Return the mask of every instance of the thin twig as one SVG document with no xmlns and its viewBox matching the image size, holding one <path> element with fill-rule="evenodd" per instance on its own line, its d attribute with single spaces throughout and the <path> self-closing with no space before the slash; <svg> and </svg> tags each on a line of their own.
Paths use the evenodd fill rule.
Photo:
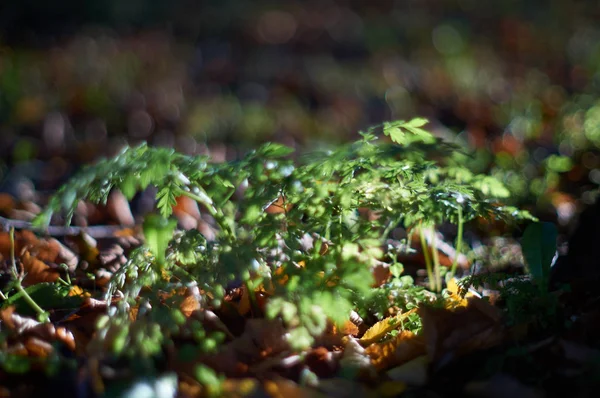
<svg viewBox="0 0 600 398">
<path fill-rule="evenodd" d="M 114 237 L 117 232 L 121 231 L 125 227 L 113 225 L 80 227 L 76 226 L 49 226 L 45 228 L 36 227 L 30 222 L 19 220 L 8 219 L 0 216 L 0 226 L 3 231 L 7 232 L 12 227 L 16 229 L 26 229 L 56 237 L 71 235 L 77 235 L 84 233 L 95 239 Z"/>
</svg>

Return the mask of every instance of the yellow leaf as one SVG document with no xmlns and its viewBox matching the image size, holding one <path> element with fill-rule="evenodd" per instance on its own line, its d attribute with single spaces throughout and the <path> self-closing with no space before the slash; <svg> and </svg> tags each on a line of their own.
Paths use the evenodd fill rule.
<svg viewBox="0 0 600 398">
<path fill-rule="evenodd" d="M 378 322 L 366 331 L 359 341 L 361 345 L 366 346 L 378 341 L 391 331 L 400 328 L 402 325 L 402 321 L 409 315 L 415 312 L 416 308 L 404 313 L 401 313 L 393 317 L 389 317 L 383 320 Z"/>
<path fill-rule="evenodd" d="M 474 297 L 473 293 L 469 292 L 463 297 L 460 294 L 460 289 L 458 284 L 456 278 L 451 278 L 447 283 L 447 290 L 450 295 L 445 305 L 446 309 L 451 309 L 461 307 L 466 307 L 468 304 L 468 297 Z"/>
<path fill-rule="evenodd" d="M 90 293 L 83 290 L 80 286 L 74 285 L 70 288 L 68 295 L 69 296 L 76 296 L 91 297 L 91 295 Z"/>
<path fill-rule="evenodd" d="M 406 362 L 418 356 L 425 354 L 426 350 L 425 343 L 421 337 L 415 335 L 409 331 L 402 331 L 393 339 L 378 343 L 374 343 L 365 349 L 371 359 L 371 363 L 378 370 L 386 369 Z"/>
</svg>

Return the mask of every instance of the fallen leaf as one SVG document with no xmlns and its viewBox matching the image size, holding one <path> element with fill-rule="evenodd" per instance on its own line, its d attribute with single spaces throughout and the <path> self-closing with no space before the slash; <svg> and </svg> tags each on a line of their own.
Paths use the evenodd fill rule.
<svg viewBox="0 0 600 398">
<path fill-rule="evenodd" d="M 7 214 L 16 207 L 16 201 L 10 194 L 4 193 L 0 193 L 0 213 L 7 215 L 5 214 Z"/>
<path fill-rule="evenodd" d="M 426 384 L 428 376 L 429 362 L 427 355 L 421 355 L 409 361 L 386 372 L 386 374 L 390 379 L 403 382 L 411 386 L 422 386 Z"/>
<path fill-rule="evenodd" d="M 289 203 L 285 204 L 285 199 L 283 196 L 279 196 L 276 200 L 271 203 L 266 207 L 265 212 L 269 214 L 278 214 L 285 213 L 291 210 L 293 204 Z"/>
<path fill-rule="evenodd" d="M 499 344 L 504 338 L 506 334 L 503 326 L 498 320 L 479 310 L 478 306 L 475 302 L 484 300 L 474 297 L 468 299 L 467 307 L 459 307 L 454 309 L 436 308 L 422 305 L 419 309 L 423 325 L 423 334 L 427 347 L 427 354 L 432 361 L 437 361 L 443 357 L 449 359 L 480 349 L 485 349 Z"/>
<path fill-rule="evenodd" d="M 391 331 L 402 327 L 402 321 L 409 315 L 415 312 L 417 310 L 412 308 L 412 310 L 399 314 L 395 316 L 386 318 L 383 320 L 378 322 L 366 331 L 359 341 L 362 346 L 367 346 L 379 340 Z"/>
<path fill-rule="evenodd" d="M 305 361 L 306 366 L 320 378 L 330 377 L 334 376 L 339 368 L 339 362 L 342 352 L 339 351 L 333 352 L 324 347 L 318 347 L 313 349 L 306 354 Z"/>
<path fill-rule="evenodd" d="M 123 225 L 129 226 L 135 224 L 135 220 L 132 214 L 129 203 L 127 199 L 124 194 L 117 190 L 113 190 L 109 195 L 106 206 L 107 211 L 112 218 L 117 221 L 118 224 Z"/>
<path fill-rule="evenodd" d="M 388 341 L 380 343 L 374 343 L 366 348 L 366 352 L 371 359 L 371 361 L 377 370 L 383 370 L 409 361 L 417 357 L 426 353 L 426 348 L 424 340 L 420 337 L 415 335 L 409 331 L 402 331 L 396 336 Z"/>
<path fill-rule="evenodd" d="M 346 377 L 354 377 L 359 376 L 369 378 L 375 376 L 375 369 L 371 362 L 370 358 L 367 354 L 365 349 L 361 345 L 357 339 L 350 337 L 346 342 L 340 364 L 341 368 L 340 373 Z"/>
<path fill-rule="evenodd" d="M 60 277 L 60 273 L 57 269 L 53 269 L 42 261 L 34 257 L 26 250 L 20 257 L 22 266 L 24 270 L 25 276 L 22 282 L 22 286 L 28 286 L 39 283 L 46 282 L 54 282 Z"/>
<path fill-rule="evenodd" d="M 25 347 L 28 351 L 28 355 L 38 357 L 47 357 L 53 350 L 52 345 L 38 338 L 34 337 L 31 337 L 26 339 L 25 343 Z"/>
</svg>

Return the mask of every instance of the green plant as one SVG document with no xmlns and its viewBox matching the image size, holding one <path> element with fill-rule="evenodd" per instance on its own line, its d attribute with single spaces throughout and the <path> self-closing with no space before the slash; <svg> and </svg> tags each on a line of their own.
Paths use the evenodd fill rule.
<svg viewBox="0 0 600 398">
<path fill-rule="evenodd" d="M 528 225 L 523 234 L 521 245 L 524 259 L 527 265 L 528 276 L 517 276 L 497 273 L 474 275 L 463 279 L 460 283 L 462 294 L 466 293 L 469 286 L 478 287 L 484 286 L 499 291 L 503 300 L 509 324 L 514 325 L 527 322 L 535 328 L 543 329 L 552 326 L 556 326 L 556 318 L 558 306 L 558 296 L 549 291 L 549 279 L 551 267 L 556 255 L 556 248 L 557 230 L 554 224 L 546 222 L 533 222 Z"/>
<path fill-rule="evenodd" d="M 383 315 L 382 307 L 390 305 L 389 293 L 394 292 L 392 302 L 403 310 L 413 307 L 426 298 L 426 292 L 397 271 L 391 282 L 382 287 L 372 288 L 371 267 L 386 256 L 385 242 L 391 230 L 399 224 L 411 229 L 419 228 L 422 237 L 425 230 L 447 222 L 459 225 L 457 244 L 460 251 L 463 223 L 482 217 L 510 221 L 534 218 L 528 213 L 497 202 L 509 194 L 502 183 L 489 176 L 474 174 L 462 165 L 458 147 L 443 142 L 422 128 L 426 119 L 390 122 L 362 133 L 362 139 L 332 151 L 309 154 L 294 163 L 289 157 L 291 149 L 275 143 L 266 144 L 237 161 L 215 164 L 206 156 L 186 156 L 164 148 L 151 148 L 145 145 L 125 149 L 117 156 L 84 169 L 58 190 L 36 221 L 39 225 L 48 225 L 53 213 L 64 210 L 69 223 L 79 200 L 106 201 L 111 189 L 119 189 L 128 197 L 151 185 L 158 187 L 157 206 L 160 216 L 150 216 L 143 225 L 147 244 L 133 251 L 127 263 L 113 277 L 107 292 L 108 298 L 120 291 L 123 298 L 99 322 L 98 341 L 111 336 L 113 353 L 140 353 L 149 358 L 160 354 L 160 346 L 173 335 L 190 334 L 204 351 L 214 350 L 223 336 L 205 334 L 199 325 L 190 326 L 177 308 L 182 296 L 158 297 L 156 293 L 196 286 L 207 294 L 201 298 L 203 308 L 219 308 L 229 283 L 241 280 L 251 294 L 260 286 L 269 286 L 272 297 L 267 304 L 266 313 L 269 317 L 279 317 L 290 331 L 289 342 L 298 349 L 311 345 L 314 336 L 324 332 L 328 318 L 339 324 L 347 320 L 352 309 L 367 302 L 375 314 Z M 182 195 L 194 199 L 212 218 L 217 229 L 215 239 L 210 241 L 196 231 L 174 231 L 174 222 L 169 220 L 176 198 Z M 442 271 L 435 250 L 428 264 L 430 290 L 440 292 Z M 129 310 L 134 307 L 139 308 L 135 322 L 129 319 Z M 393 142 L 377 136 L 381 132 Z M 376 216 L 364 217 L 365 211 Z"/>
<path fill-rule="evenodd" d="M 535 222 L 528 225 L 523 234 L 521 245 L 522 245 L 523 254 L 527 263 L 529 272 L 534 279 L 542 294 L 547 293 L 549 281 L 551 267 L 554 259 L 557 254 L 557 237 L 558 233 L 555 225 L 547 222 L 542 223 Z"/>
</svg>

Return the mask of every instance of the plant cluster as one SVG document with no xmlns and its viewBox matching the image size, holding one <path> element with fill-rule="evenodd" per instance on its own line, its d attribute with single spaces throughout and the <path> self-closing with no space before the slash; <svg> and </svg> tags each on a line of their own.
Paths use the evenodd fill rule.
<svg viewBox="0 0 600 398">
<path fill-rule="evenodd" d="M 270 142 L 238 161 L 214 164 L 206 157 L 189 157 L 164 148 L 151 148 L 145 145 L 125 149 L 117 156 L 85 169 L 61 188 L 38 219 L 40 225 L 48 224 L 53 213 L 65 209 L 68 223 L 79 200 L 105 201 L 111 189 L 119 189 L 129 198 L 150 185 L 158 187 L 157 205 L 160 215 L 148 216 L 143 226 L 147 244 L 136 250 L 127 263 L 115 276 L 108 291 L 109 296 L 120 290 L 125 298 L 111 311 L 115 312 L 105 323 L 128 323 L 127 310 L 135 306 L 154 308 L 143 318 L 141 308 L 131 329 L 141 322 L 149 322 L 153 336 L 165 335 L 165 325 L 179 325 L 177 311 L 163 313 L 166 322 L 157 322 L 157 290 L 169 291 L 193 284 L 209 294 L 208 307 L 219 307 L 228 285 L 240 281 L 253 291 L 260 285 L 269 285 L 273 297 L 268 303 L 266 312 L 269 317 L 279 316 L 291 328 L 290 339 L 298 348 L 310 345 L 313 337 L 322 333 L 329 318 L 339 324 L 346 320 L 355 305 L 373 296 L 371 268 L 377 260 L 384 259 L 384 243 L 390 231 L 400 225 L 420 232 L 426 254 L 425 229 L 447 222 L 459 225 L 478 217 L 499 218 L 506 220 L 532 218 L 528 213 L 497 204 L 496 200 L 509 194 L 501 183 L 489 176 L 473 174 L 454 158 L 459 148 L 440 141 L 422 128 L 426 119 L 386 123 L 363 134 L 361 140 L 333 151 L 306 156 L 296 165 L 289 159 L 292 149 Z M 214 240 L 210 242 L 196 230 L 173 233 L 176 221 L 168 219 L 177 198 L 182 195 L 195 199 L 213 219 L 218 231 Z M 441 291 L 441 268 L 434 252 L 426 257 L 431 290 Z M 413 286 L 410 280 L 404 279 L 397 275 L 387 288 L 400 298 L 403 286 Z M 134 348 L 124 340 L 136 340 L 135 335 L 123 328 L 119 346 Z M 139 339 L 155 353 L 159 347 L 149 343 L 152 339 Z M 363 216 L 365 209 L 377 215 L 369 220 Z M 378 131 L 391 138 L 391 142 L 377 136 Z M 403 309 L 410 308 L 410 300 L 404 300 Z"/>
<path fill-rule="evenodd" d="M 68 224 L 80 200 L 104 202 L 112 189 L 118 189 L 130 199 L 139 191 L 155 185 L 157 214 L 147 215 L 143 224 L 145 243 L 131 252 L 126 263 L 114 273 L 105 291 L 99 291 L 110 304 L 107 313 L 97 320 L 97 331 L 89 348 L 99 356 L 147 358 L 135 364 L 150 373 L 161 356 L 177 339 L 186 342 L 178 354 L 189 358 L 217 352 L 228 336 L 225 328 L 204 329 L 203 320 L 185 315 L 181 302 L 191 299 L 205 316 L 213 311 L 225 316 L 232 305 L 224 299 L 233 288 L 241 285 L 248 296 L 251 312 L 278 319 L 286 330 L 287 343 L 295 350 L 305 349 L 332 324 L 342 326 L 353 314 L 383 320 L 390 312 L 403 313 L 402 329 L 418 333 L 422 325 L 418 314 L 412 310 L 421 303 L 438 301 L 444 282 L 456 274 L 456 260 L 450 268 L 441 266 L 436 247 L 436 226 L 449 223 L 457 226 L 456 252 L 461 252 L 463 224 L 478 218 L 509 221 L 534 219 L 529 213 L 497 202 L 509 194 L 503 184 L 490 176 L 474 174 L 460 163 L 464 156 L 458 147 L 443 142 L 422 128 L 426 119 L 385 123 L 361 134 L 363 139 L 332 151 L 310 154 L 294 160 L 288 147 L 269 142 L 236 162 L 214 163 L 206 156 L 187 156 L 165 148 L 153 148 L 146 145 L 124 149 L 119 155 L 85 168 L 59 189 L 36 220 L 38 226 L 47 226 L 56 212 L 63 212 Z M 177 230 L 176 220 L 171 217 L 174 206 L 181 195 L 195 200 L 215 228 L 215 237 L 208 237 L 196 230 Z M 398 260 L 399 250 L 410 250 L 411 237 L 416 234 L 421 243 L 427 270 L 428 290 L 403 273 L 403 266 Z M 390 246 L 388 237 L 399 226 L 410 232 L 400 249 Z M 219 378 L 207 366 L 198 366 L 196 378 L 217 382 Z M 383 283 L 374 284 L 373 269 L 378 266 L 388 267 L 390 275 Z M 546 261 L 547 253 L 543 250 L 541 261 Z"/>
</svg>

